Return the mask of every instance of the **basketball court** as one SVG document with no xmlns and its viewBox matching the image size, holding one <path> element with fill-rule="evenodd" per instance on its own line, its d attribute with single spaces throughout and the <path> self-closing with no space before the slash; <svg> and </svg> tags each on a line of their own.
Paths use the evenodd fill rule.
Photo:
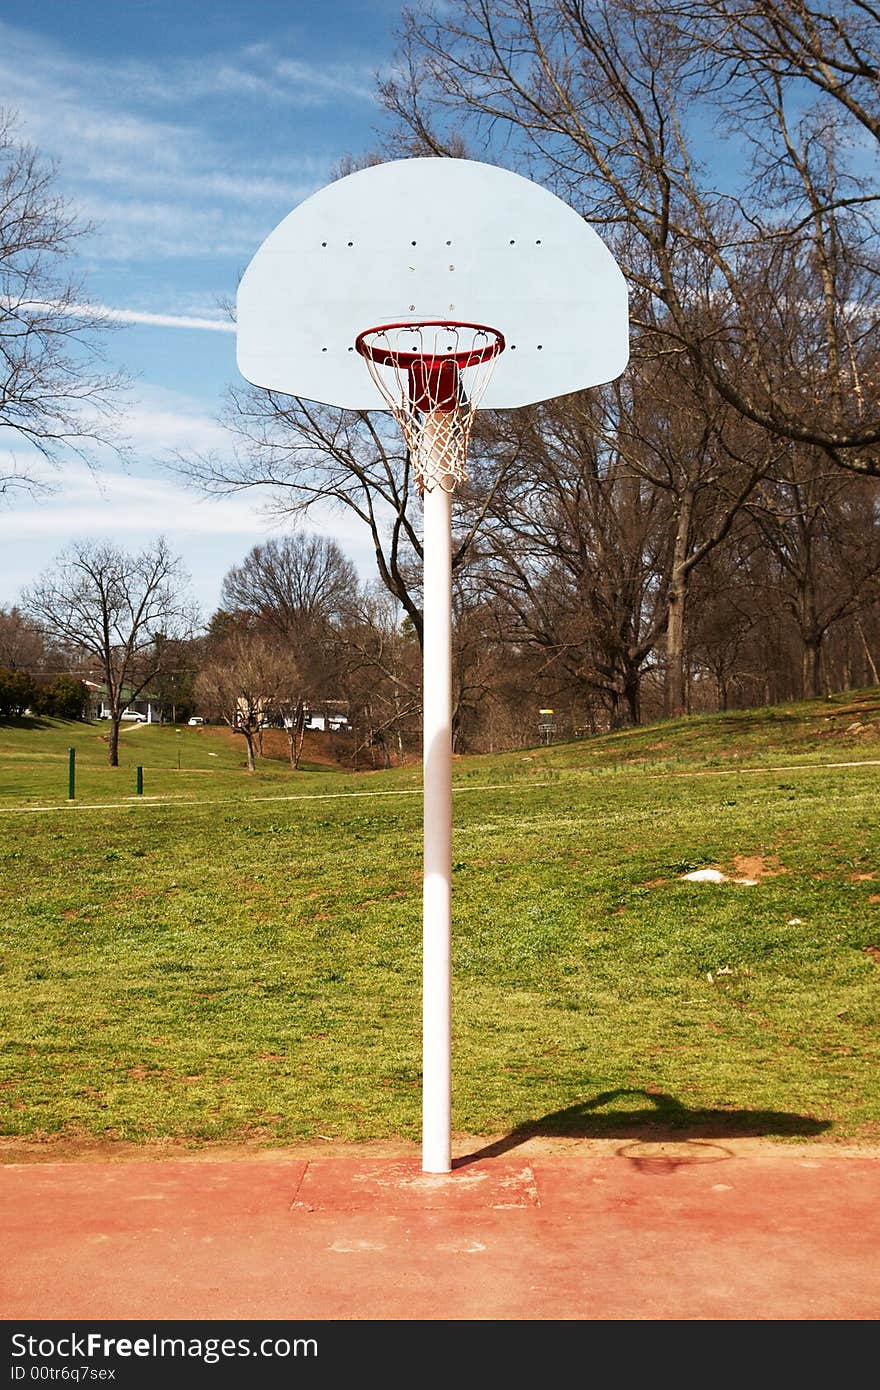
<svg viewBox="0 0 880 1390">
<path fill-rule="evenodd" d="M 422 1173 L 418 1149 L 375 1146 L 179 1156 L 84 1157 L 73 1161 L 6 1162 L 0 1173 L 0 1226 L 6 1239 L 0 1279 L 0 1317 L 7 1320 L 631 1320 L 874 1320 L 880 1309 L 880 1151 L 709 1138 L 671 1141 L 458 1141 L 451 1175 Z"/>
</svg>

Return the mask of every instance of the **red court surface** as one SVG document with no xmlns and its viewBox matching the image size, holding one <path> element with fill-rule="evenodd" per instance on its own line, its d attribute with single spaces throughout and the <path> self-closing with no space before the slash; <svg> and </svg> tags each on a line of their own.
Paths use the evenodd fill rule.
<svg viewBox="0 0 880 1390">
<path fill-rule="evenodd" d="M 0 1168 L 0 1221 L 5 1245 L 0 1276 L 0 1315 L 4 1320 L 159 1319 L 482 1320 L 876 1320 L 880 1309 L 880 1150 L 693 1139 L 675 1142 L 598 1142 L 462 1151 L 451 1176 L 423 1175 L 417 1150 L 272 1151 L 163 1157 L 79 1158 L 71 1161 L 3 1162 Z"/>
</svg>

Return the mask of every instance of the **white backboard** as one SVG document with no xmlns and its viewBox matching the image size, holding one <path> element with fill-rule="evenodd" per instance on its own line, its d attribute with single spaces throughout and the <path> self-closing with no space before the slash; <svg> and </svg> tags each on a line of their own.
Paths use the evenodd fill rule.
<svg viewBox="0 0 880 1390">
<path fill-rule="evenodd" d="M 354 344 L 359 332 L 384 323 L 452 319 L 484 324 L 501 331 L 506 343 L 482 402 L 483 408 L 518 407 L 612 380 L 625 369 L 629 354 L 627 287 L 618 265 L 600 237 L 570 206 L 534 182 L 496 166 L 469 160 L 414 158 L 371 166 L 332 183 L 301 203 L 272 232 L 253 257 L 241 281 L 237 301 L 237 360 L 242 376 L 258 386 L 349 409 L 368 410 L 386 408 Z"/>
</svg>

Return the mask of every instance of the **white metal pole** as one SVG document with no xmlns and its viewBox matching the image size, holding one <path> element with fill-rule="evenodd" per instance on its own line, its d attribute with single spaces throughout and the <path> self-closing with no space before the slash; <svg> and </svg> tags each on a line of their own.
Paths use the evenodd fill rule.
<svg viewBox="0 0 880 1390">
<path fill-rule="evenodd" d="M 424 587 L 423 680 L 424 845 L 423 917 L 423 1171 L 433 1173 L 451 1172 L 451 834 L 452 823 L 451 536 L 451 494 L 437 484 L 424 493 L 423 576 Z"/>
</svg>

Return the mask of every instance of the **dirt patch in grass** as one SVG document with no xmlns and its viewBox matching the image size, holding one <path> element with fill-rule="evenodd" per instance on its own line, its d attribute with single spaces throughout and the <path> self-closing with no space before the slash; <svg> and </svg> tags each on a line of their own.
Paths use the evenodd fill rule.
<svg viewBox="0 0 880 1390">
<path fill-rule="evenodd" d="M 302 753 L 302 761 L 316 767 L 340 770 L 340 763 L 335 754 L 332 735 L 310 729 L 305 735 Z M 231 750 L 239 755 L 242 763 L 246 761 L 246 750 L 244 738 L 226 725 L 203 726 L 194 733 L 202 740 Z M 263 757 L 272 761 L 289 763 L 289 747 L 286 733 L 280 729 L 268 729 L 263 731 Z"/>
<path fill-rule="evenodd" d="M 301 760 L 315 766 L 339 769 L 340 763 L 333 754 L 329 737 L 325 734 L 318 731 L 306 731 L 301 756 Z M 268 758 L 289 763 L 289 746 L 286 733 L 279 729 L 270 729 L 263 732 L 263 755 Z"/>
<path fill-rule="evenodd" d="M 750 855 L 735 855 L 733 862 L 738 873 L 746 878 L 759 880 L 785 874 L 789 871 L 781 864 L 776 856 Z"/>
<path fill-rule="evenodd" d="M 856 702 L 838 708 L 823 717 L 827 720 L 876 713 L 880 712 L 880 704 L 864 701 L 866 702 Z"/>
</svg>

